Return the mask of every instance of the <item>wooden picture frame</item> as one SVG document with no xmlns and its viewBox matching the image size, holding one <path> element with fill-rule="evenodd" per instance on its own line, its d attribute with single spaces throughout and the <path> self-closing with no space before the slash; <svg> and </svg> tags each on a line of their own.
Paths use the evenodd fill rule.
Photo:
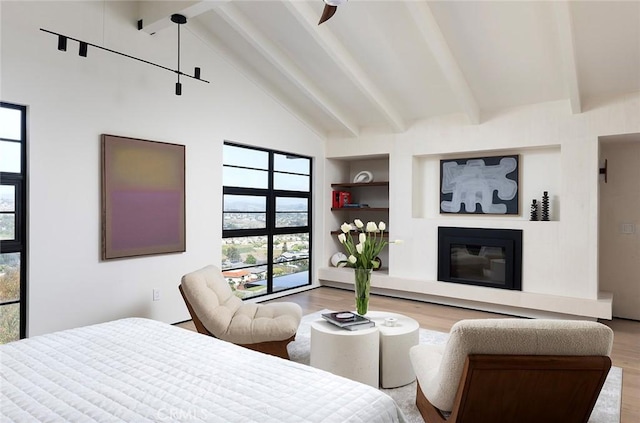
<svg viewBox="0 0 640 423">
<path fill-rule="evenodd" d="M 185 146 L 181 145 L 102 134 L 101 140 L 101 256 L 103 260 L 159 254 L 181 252 L 186 250 L 185 231 Z"/>
<path fill-rule="evenodd" d="M 514 155 L 440 160 L 440 213 L 469 214 L 519 215 L 519 155 Z"/>
</svg>

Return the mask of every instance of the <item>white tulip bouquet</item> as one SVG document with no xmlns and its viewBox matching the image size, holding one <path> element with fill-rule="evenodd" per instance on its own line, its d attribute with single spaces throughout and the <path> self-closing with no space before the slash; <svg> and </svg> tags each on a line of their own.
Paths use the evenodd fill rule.
<svg viewBox="0 0 640 423">
<path fill-rule="evenodd" d="M 354 223 L 356 227 L 360 232 L 357 238 L 357 244 L 351 232 L 351 225 L 344 222 L 341 226 L 342 233 L 338 235 L 338 239 L 344 246 L 348 257 L 346 261 L 346 266 L 363 269 L 377 269 L 380 264 L 376 257 L 388 243 L 384 238 L 384 232 L 386 228 L 386 224 L 382 221 L 377 224 L 374 222 L 368 222 L 365 226 L 361 220 L 355 219 Z"/>
<path fill-rule="evenodd" d="M 358 314 L 363 315 L 367 313 L 369 300 L 371 271 L 380 267 L 380 262 L 377 256 L 386 245 L 390 243 L 384 239 L 384 232 L 386 228 L 386 224 L 382 221 L 377 224 L 374 222 L 368 222 L 366 227 L 360 219 L 355 219 L 354 224 L 359 232 L 357 238 L 357 244 L 352 233 L 352 226 L 346 222 L 341 227 L 342 233 L 338 234 L 338 239 L 344 246 L 348 256 L 347 260 L 343 261 L 347 266 L 355 268 L 355 283 L 356 309 Z"/>
</svg>

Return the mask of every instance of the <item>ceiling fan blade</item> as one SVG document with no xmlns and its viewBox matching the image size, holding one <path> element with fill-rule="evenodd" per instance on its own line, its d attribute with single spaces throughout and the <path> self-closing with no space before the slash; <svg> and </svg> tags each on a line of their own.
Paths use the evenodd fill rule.
<svg viewBox="0 0 640 423">
<path fill-rule="evenodd" d="M 337 6 L 333 6 L 326 3 L 322 15 L 318 24 L 319 25 L 331 18 L 336 12 L 337 10 Z"/>
</svg>

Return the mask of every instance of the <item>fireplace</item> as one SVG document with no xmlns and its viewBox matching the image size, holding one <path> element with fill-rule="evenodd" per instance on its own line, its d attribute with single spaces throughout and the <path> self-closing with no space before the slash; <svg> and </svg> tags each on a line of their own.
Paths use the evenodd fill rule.
<svg viewBox="0 0 640 423">
<path fill-rule="evenodd" d="M 438 280 L 442 281 L 513 290 L 521 290 L 522 249 L 522 230 L 449 227 L 438 227 Z"/>
</svg>

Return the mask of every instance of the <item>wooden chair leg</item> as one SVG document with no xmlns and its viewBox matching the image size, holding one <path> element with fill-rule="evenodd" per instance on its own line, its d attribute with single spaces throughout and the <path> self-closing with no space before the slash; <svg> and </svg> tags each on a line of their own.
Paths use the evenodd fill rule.
<svg viewBox="0 0 640 423">
<path fill-rule="evenodd" d="M 443 423 L 447 422 L 447 420 L 440 410 L 433 406 L 424 395 L 418 381 L 417 385 L 416 400 L 416 405 L 425 422 L 426 423 Z"/>
<path fill-rule="evenodd" d="M 287 347 L 289 343 L 295 340 L 295 333 L 293 336 L 285 340 L 279 341 L 271 341 L 259 343 L 251 344 L 238 344 L 244 347 L 257 351 L 272 355 L 283 358 L 288 360 L 289 358 Z"/>
</svg>

